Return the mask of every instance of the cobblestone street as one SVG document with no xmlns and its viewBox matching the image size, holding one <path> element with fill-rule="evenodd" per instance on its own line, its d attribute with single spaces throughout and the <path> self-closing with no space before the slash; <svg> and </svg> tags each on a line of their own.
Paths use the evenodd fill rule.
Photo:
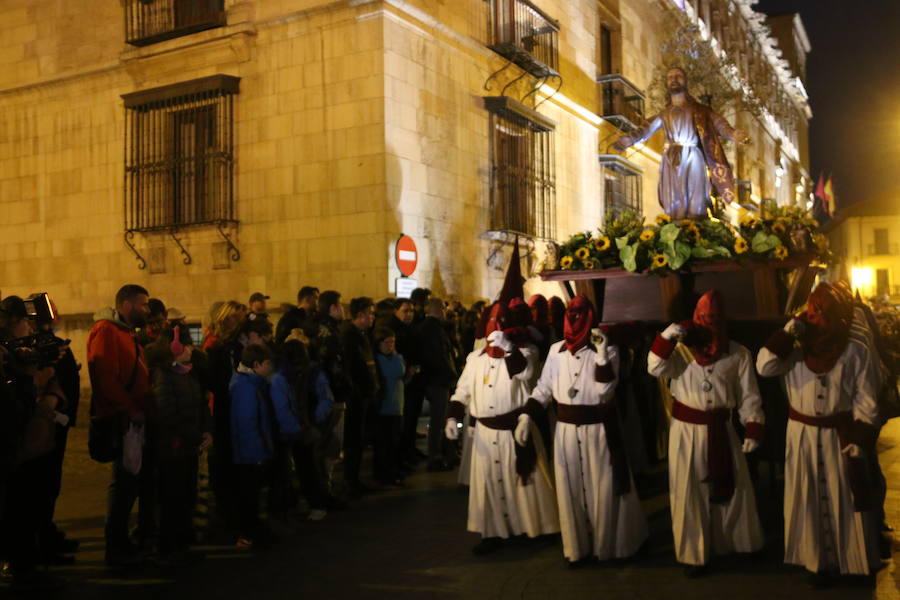
<svg viewBox="0 0 900 600">
<path fill-rule="evenodd" d="M 408 479 L 409 489 L 370 495 L 346 511 L 332 512 L 321 522 L 304 521 L 299 532 L 268 549 L 252 553 L 225 544 L 203 546 L 209 557 L 200 566 L 170 573 L 153 567 L 115 573 L 104 568 L 102 533 L 107 467 L 91 462 L 86 455 L 85 430 L 79 427 L 71 438 L 58 521 L 69 534 L 83 541 L 75 566 L 56 569 L 71 581 L 68 589 L 59 595 L 71 600 L 78 598 L 155 598 L 545 598 L 651 599 L 656 598 L 800 599 L 805 598 L 900 598 L 893 560 L 878 574 L 876 592 L 862 585 L 848 585 L 813 592 L 803 571 L 781 565 L 781 540 L 764 500 L 759 503 L 769 538 L 763 555 L 753 559 L 731 558 L 717 561 L 708 577 L 688 581 L 672 556 L 667 502 L 662 493 L 643 502 L 651 521 L 651 544 L 645 555 L 626 564 L 570 570 L 564 565 L 558 540 L 515 542 L 487 558 L 474 558 L 469 551 L 478 537 L 465 531 L 466 491 L 456 485 L 456 473 L 418 473 Z M 882 431 L 879 449 L 889 486 L 887 518 L 895 528 L 900 525 L 900 422 L 895 419 Z"/>
</svg>

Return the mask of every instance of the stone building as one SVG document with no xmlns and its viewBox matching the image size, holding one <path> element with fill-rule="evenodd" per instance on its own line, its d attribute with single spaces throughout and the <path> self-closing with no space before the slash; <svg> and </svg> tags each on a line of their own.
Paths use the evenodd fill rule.
<svg viewBox="0 0 900 600">
<path fill-rule="evenodd" d="M 786 62 L 748 0 L 125 0 L 72 4 L 45 0 L 6 0 L 0 10 L 0 283 L 3 294 L 48 291 L 68 318 L 67 332 L 80 352 L 92 312 L 109 303 L 122 282 L 139 283 L 199 324 L 213 302 L 263 291 L 276 303 L 289 302 L 304 283 L 377 298 L 392 294 L 399 274 L 392 255 L 399 234 L 411 235 L 418 247 L 417 281 L 438 293 L 468 300 L 497 293 L 515 230 L 520 232 L 529 275 L 539 270 L 548 240 L 598 226 L 607 208 L 630 206 L 654 217 L 660 138 L 619 157 L 607 155 L 609 141 L 650 112 L 643 99 L 673 17 L 693 23 L 718 53 L 737 55 L 751 82 L 762 81 L 782 110 L 755 117 L 729 115 L 757 142 L 749 148 L 729 148 L 745 203 L 772 196 L 782 202 L 805 201 L 808 187 L 806 125 L 809 113 L 799 74 L 790 71 L 810 48 L 796 16 L 772 29 L 791 43 Z M 556 290 L 529 279 L 529 289 Z"/>
<path fill-rule="evenodd" d="M 900 205 L 895 198 L 889 196 L 879 199 L 863 200 L 841 209 L 834 220 L 828 223 L 826 227 L 837 262 L 835 270 L 839 276 L 850 281 L 853 288 L 865 299 L 877 296 L 895 305 L 900 304 L 900 209 Z"/>
</svg>

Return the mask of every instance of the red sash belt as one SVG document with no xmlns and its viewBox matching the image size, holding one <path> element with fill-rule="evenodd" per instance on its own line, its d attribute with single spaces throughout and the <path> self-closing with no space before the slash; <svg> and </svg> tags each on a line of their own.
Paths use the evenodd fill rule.
<svg viewBox="0 0 900 600">
<path fill-rule="evenodd" d="M 843 446 L 850 441 L 850 432 L 853 424 L 852 411 L 843 411 L 829 415 L 819 416 L 808 415 L 795 410 L 793 407 L 789 407 L 789 419 L 814 427 L 836 429 L 842 445 Z"/>
<path fill-rule="evenodd" d="M 623 437 L 616 406 L 613 402 L 593 405 L 575 405 L 556 402 L 557 421 L 581 426 L 579 425 L 603 424 L 610 455 L 610 461 L 613 472 L 614 493 L 619 496 L 631 490 L 631 479 L 628 466 Z"/>
<path fill-rule="evenodd" d="M 710 501 L 716 503 L 726 503 L 732 498 L 734 491 L 734 470 L 731 445 L 729 439 L 727 425 L 731 417 L 731 409 L 717 409 L 710 411 L 704 411 L 692 408 L 673 398 L 672 417 L 680 421 L 707 427 L 707 464 L 708 474 L 705 481 L 711 483 Z"/>
<path fill-rule="evenodd" d="M 503 430 L 514 431 L 517 425 L 519 415 L 523 413 L 521 409 L 516 409 L 514 410 L 503 414 L 490 417 L 481 417 L 477 418 L 478 422 L 488 428 L 498 430 Z"/>
<path fill-rule="evenodd" d="M 514 443 L 516 465 L 516 471 L 524 483 L 528 482 L 537 465 L 537 453 L 532 439 L 529 438 L 528 443 L 524 446 Z M 517 426 L 519 416 L 524 413 L 523 407 L 503 414 L 490 417 L 477 417 L 478 424 L 494 430 L 507 431 L 512 435 Z"/>
<path fill-rule="evenodd" d="M 835 429 L 838 436 L 840 447 L 843 448 L 852 443 L 856 443 L 868 451 L 874 451 L 874 443 L 870 449 L 868 443 L 863 443 L 857 430 L 864 430 L 872 428 L 861 422 L 854 421 L 851 411 L 845 411 L 823 416 L 813 416 L 798 412 L 793 407 L 789 407 L 789 419 L 814 427 Z M 855 511 L 867 511 L 873 507 L 872 481 L 873 481 L 871 466 L 864 456 L 854 457 L 844 456 L 843 463 L 853 498 Z"/>
</svg>

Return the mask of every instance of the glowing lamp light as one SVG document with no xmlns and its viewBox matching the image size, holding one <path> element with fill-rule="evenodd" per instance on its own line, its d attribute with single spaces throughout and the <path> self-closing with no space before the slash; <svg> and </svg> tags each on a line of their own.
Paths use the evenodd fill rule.
<svg viewBox="0 0 900 600">
<path fill-rule="evenodd" d="M 874 279 L 872 268 L 866 267 L 853 267 L 851 270 L 851 281 L 853 289 L 867 290 L 871 287 Z"/>
</svg>

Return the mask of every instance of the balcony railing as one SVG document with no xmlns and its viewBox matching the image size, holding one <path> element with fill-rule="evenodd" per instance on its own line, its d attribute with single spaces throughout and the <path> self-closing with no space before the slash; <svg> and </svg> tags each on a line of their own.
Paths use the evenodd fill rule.
<svg viewBox="0 0 900 600">
<path fill-rule="evenodd" d="M 898 243 L 891 243 L 889 244 L 867 244 L 868 256 L 893 255 L 898 255 Z"/>
<path fill-rule="evenodd" d="M 125 30 L 126 42 L 135 46 L 143 46 L 203 30 L 225 25 L 224 0 L 125 0 Z"/>
<path fill-rule="evenodd" d="M 631 132 L 644 122 L 644 104 L 645 96 L 641 90 L 620 74 L 601 75 L 597 80 L 601 88 L 602 116 L 620 129 Z"/>
<path fill-rule="evenodd" d="M 488 46 L 496 52 L 535 76 L 544 78 L 558 76 L 559 62 L 558 35 L 560 27 L 559 22 L 549 16 L 528 0 L 491 0 L 490 19 L 490 40 Z"/>
</svg>

